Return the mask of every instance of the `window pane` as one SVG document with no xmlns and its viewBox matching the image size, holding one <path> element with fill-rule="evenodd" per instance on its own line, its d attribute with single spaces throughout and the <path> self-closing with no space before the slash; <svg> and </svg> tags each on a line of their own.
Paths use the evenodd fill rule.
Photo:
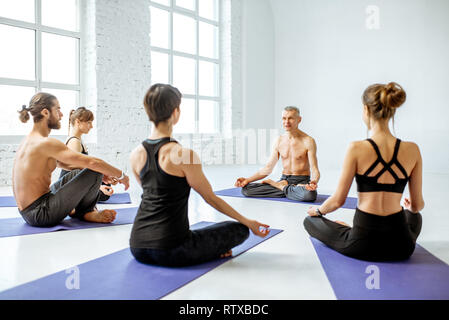
<svg viewBox="0 0 449 320">
<path fill-rule="evenodd" d="M 153 51 L 152 53 L 151 51 L 151 82 L 152 84 L 159 83 L 165 83 L 165 84 L 169 83 L 168 70 L 169 67 L 168 54 L 161 53 Z"/>
<path fill-rule="evenodd" d="M 208 19 L 217 21 L 218 19 L 218 0 L 199 0 L 199 14 L 200 16 Z"/>
<path fill-rule="evenodd" d="M 204 22 L 199 22 L 199 55 L 211 58 L 218 58 L 218 27 Z"/>
<path fill-rule="evenodd" d="M 217 122 L 218 110 L 218 103 L 214 101 L 200 100 L 199 105 L 199 133 L 216 133 L 218 130 Z"/>
<path fill-rule="evenodd" d="M 62 90 L 57 89 L 43 88 L 42 91 L 52 94 L 58 99 L 61 109 L 63 116 L 61 120 L 61 129 L 52 131 L 52 135 L 68 135 L 68 131 L 69 115 L 71 110 L 78 108 L 78 95 L 79 95 L 78 91 Z"/>
<path fill-rule="evenodd" d="M 7 18 L 29 22 L 34 22 L 35 20 L 34 4 L 34 0 L 0 0 L 0 16 Z"/>
<path fill-rule="evenodd" d="M 173 85 L 179 89 L 182 94 L 195 94 L 195 74 L 196 64 L 194 59 L 184 58 L 185 57 L 173 56 Z"/>
<path fill-rule="evenodd" d="M 174 29 L 173 34 L 174 50 L 192 54 L 196 54 L 196 21 L 192 18 L 183 15 L 177 14 L 173 14 L 173 21 Z"/>
<path fill-rule="evenodd" d="M 150 0 L 153 2 L 161 4 L 168 6 L 170 6 L 170 0 Z"/>
<path fill-rule="evenodd" d="M 195 100 L 193 99 L 182 98 L 182 101 L 180 107 L 181 113 L 179 122 L 174 126 L 174 133 L 194 133 L 195 129 Z"/>
<path fill-rule="evenodd" d="M 31 80 L 35 80 L 35 31 L 16 27 L 11 27 L 6 25 L 0 24 L 0 43 L 8 45 L 2 45 L 0 51 L 0 77 L 13 78 L 18 79 Z"/>
<path fill-rule="evenodd" d="M 195 11 L 195 0 L 176 0 L 176 6 L 182 7 L 190 10 Z"/>
<path fill-rule="evenodd" d="M 79 39 L 68 37 L 47 33 L 42 33 L 42 73 L 43 81 L 50 82 L 56 82 L 70 84 L 78 84 L 78 73 Z"/>
<path fill-rule="evenodd" d="M 25 124 L 20 121 L 18 111 L 22 109 L 22 105 L 29 106 L 29 102 L 35 93 L 35 88 L 29 87 L 10 86 L 4 85 L 0 85 L 0 108 L 2 116 L 0 118 L 0 135 L 20 135 L 27 134 L 31 129 L 33 125 L 33 120 L 30 114 L 30 120 Z"/>
<path fill-rule="evenodd" d="M 73 31 L 79 31 L 78 19 L 78 15 L 77 0 L 42 0 L 42 24 L 48 26 Z"/>
<path fill-rule="evenodd" d="M 214 97 L 218 96 L 218 64 L 203 61 L 199 61 L 199 94 L 203 96 L 210 96 Z"/>
<path fill-rule="evenodd" d="M 151 38 L 151 45 L 154 46 L 169 49 L 169 12 L 165 10 L 162 10 L 151 6 L 151 34 L 150 32 Z"/>
</svg>

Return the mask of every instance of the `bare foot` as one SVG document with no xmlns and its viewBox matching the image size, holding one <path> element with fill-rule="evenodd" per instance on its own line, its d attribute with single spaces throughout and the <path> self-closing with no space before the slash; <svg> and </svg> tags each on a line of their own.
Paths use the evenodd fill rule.
<svg viewBox="0 0 449 320">
<path fill-rule="evenodd" d="M 75 214 L 76 210 L 74 209 L 70 212 L 69 216 L 71 216 L 71 217 Z"/>
<path fill-rule="evenodd" d="M 342 221 L 337 221 L 339 220 L 335 221 L 337 223 L 344 226 L 351 227 L 349 225 Z"/>
<path fill-rule="evenodd" d="M 229 250 L 229 251 L 225 253 L 220 255 L 220 258 L 224 258 L 232 256 L 232 250 Z"/>
<path fill-rule="evenodd" d="M 276 182 L 270 179 L 269 179 L 261 181 L 264 184 L 268 184 L 272 186 L 281 190 L 283 190 L 284 187 L 288 185 L 288 182 L 286 180 L 282 180 L 278 182 Z"/>
<path fill-rule="evenodd" d="M 114 210 L 105 210 L 99 211 L 95 210 L 93 211 L 88 213 L 84 215 L 84 220 L 92 222 L 101 223 L 110 223 L 115 220 L 116 215 L 116 211 Z"/>
</svg>

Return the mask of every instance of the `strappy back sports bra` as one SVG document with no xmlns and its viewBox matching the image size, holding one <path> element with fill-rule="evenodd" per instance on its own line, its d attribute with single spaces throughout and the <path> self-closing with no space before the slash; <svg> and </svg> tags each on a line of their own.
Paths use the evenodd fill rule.
<svg viewBox="0 0 449 320">
<path fill-rule="evenodd" d="M 367 139 L 373 147 L 377 155 L 377 159 L 368 169 L 363 175 L 356 174 L 357 191 L 360 192 L 382 192 L 381 191 L 398 193 L 402 194 L 409 179 L 406 171 L 397 159 L 399 149 L 401 140 L 397 138 L 393 156 L 390 162 L 387 163 L 382 157 L 378 147 L 372 139 Z M 391 184 L 378 183 L 378 178 L 387 171 L 390 173 L 395 180 L 395 183 Z M 378 172 L 376 176 L 368 176 L 376 167 L 380 162 L 383 166 L 383 169 Z M 400 178 L 391 167 L 394 164 L 401 171 L 405 178 Z"/>
</svg>

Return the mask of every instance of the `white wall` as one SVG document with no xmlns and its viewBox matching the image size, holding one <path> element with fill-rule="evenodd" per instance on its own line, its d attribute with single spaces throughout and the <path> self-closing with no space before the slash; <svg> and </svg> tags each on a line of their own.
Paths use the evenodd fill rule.
<svg viewBox="0 0 449 320">
<path fill-rule="evenodd" d="M 423 157 L 425 171 L 449 173 L 449 125 L 449 101 L 447 97 L 449 86 L 449 0 L 384 0 L 271 0 L 275 23 L 275 120 L 285 105 L 300 105 L 303 117 L 302 128 L 317 140 L 320 169 L 340 169 L 344 154 L 350 140 L 366 139 L 366 130 L 361 120 L 362 112 L 361 96 L 365 88 L 372 83 L 395 81 L 402 85 L 407 93 L 407 101 L 397 113 L 395 125 L 397 135 L 404 140 L 412 140 L 419 144 Z M 364 11 L 368 5 L 377 5 L 380 10 L 380 30 L 369 30 L 365 27 L 368 14 Z M 273 125 L 280 126 L 276 120 Z"/>
<path fill-rule="evenodd" d="M 97 0 L 94 7 L 91 1 L 87 2 L 86 15 L 95 21 L 94 29 L 86 30 L 89 38 L 94 37 L 96 42 L 90 42 L 85 50 L 85 69 L 89 71 L 88 78 L 94 79 L 90 84 L 97 86 L 95 91 L 90 86 L 86 92 L 97 94 L 91 97 L 97 108 L 96 116 L 97 136 L 97 143 L 90 146 L 90 154 L 98 156 L 118 167 L 128 171 L 129 155 L 132 149 L 148 136 L 150 127 L 142 105 L 143 97 L 150 84 L 150 56 L 149 35 L 150 15 L 147 0 L 135 0 L 131 2 L 103 0 Z"/>
<path fill-rule="evenodd" d="M 242 19 L 242 64 L 244 119 L 242 128 L 249 129 L 261 128 L 265 129 L 272 128 L 273 124 L 272 118 L 266 115 L 272 114 L 274 107 L 274 91 L 275 86 L 274 79 L 274 19 L 270 1 L 268 0 L 243 0 Z"/>
</svg>

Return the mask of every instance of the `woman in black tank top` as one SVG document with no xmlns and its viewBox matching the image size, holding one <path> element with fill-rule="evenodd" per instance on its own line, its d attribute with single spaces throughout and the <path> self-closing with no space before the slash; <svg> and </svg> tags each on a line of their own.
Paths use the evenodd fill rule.
<svg viewBox="0 0 449 320">
<path fill-rule="evenodd" d="M 424 206 L 422 194 L 422 160 L 418 146 L 410 142 L 402 142 L 391 134 L 388 123 L 394 116 L 395 110 L 405 102 L 406 96 L 405 92 L 397 83 L 390 83 L 386 85 L 376 84 L 368 87 L 363 94 L 364 114 L 364 121 L 371 133 L 371 138 L 364 141 L 353 142 L 350 146 L 344 161 L 343 170 L 336 192 L 320 206 L 310 207 L 308 211 L 309 216 L 304 221 L 304 226 L 308 233 L 338 252 L 351 257 L 371 261 L 390 261 L 408 259 L 413 253 L 417 237 L 421 231 L 422 219 L 420 212 Z M 324 215 L 334 211 L 342 206 L 346 198 L 354 178 L 356 179 L 358 195 L 358 206 L 355 213 L 352 228 L 342 222 L 334 222 L 325 218 Z M 405 209 L 400 205 L 402 194 L 408 182 L 410 198 L 405 198 L 404 203 Z"/>
<path fill-rule="evenodd" d="M 130 239 L 130 249 L 135 258 L 143 263 L 175 267 L 192 265 L 231 255 L 231 249 L 249 238 L 249 228 L 254 234 L 264 237 L 269 233 L 269 226 L 246 218 L 238 213 L 225 202 L 214 194 L 208 181 L 203 174 L 198 156 L 191 150 L 182 147 L 171 137 L 173 127 L 180 118 L 181 93 L 171 85 L 155 84 L 148 91 L 144 100 L 145 110 L 154 125 L 152 135 L 133 151 L 131 158 L 133 173 L 143 189 L 142 199 L 133 226 Z M 228 221 L 214 224 L 210 226 L 194 230 L 190 230 L 188 215 L 188 199 L 192 186 L 209 204 L 219 211 L 238 221 Z M 180 160 L 178 155 L 188 155 Z"/>
<path fill-rule="evenodd" d="M 75 151 L 79 152 L 88 156 L 88 152 L 87 148 L 82 141 L 82 135 L 88 134 L 92 127 L 92 123 L 94 119 L 94 116 L 92 112 L 84 107 L 80 107 L 75 110 L 71 110 L 69 117 L 69 136 L 65 143 L 69 148 Z M 106 184 L 102 182 L 99 192 L 99 201 L 107 201 L 113 193 L 113 190 L 110 184 Z M 71 171 L 62 169 L 60 174 L 60 178 L 61 178 Z M 72 170 L 78 170 L 80 169 L 74 168 Z"/>
</svg>

